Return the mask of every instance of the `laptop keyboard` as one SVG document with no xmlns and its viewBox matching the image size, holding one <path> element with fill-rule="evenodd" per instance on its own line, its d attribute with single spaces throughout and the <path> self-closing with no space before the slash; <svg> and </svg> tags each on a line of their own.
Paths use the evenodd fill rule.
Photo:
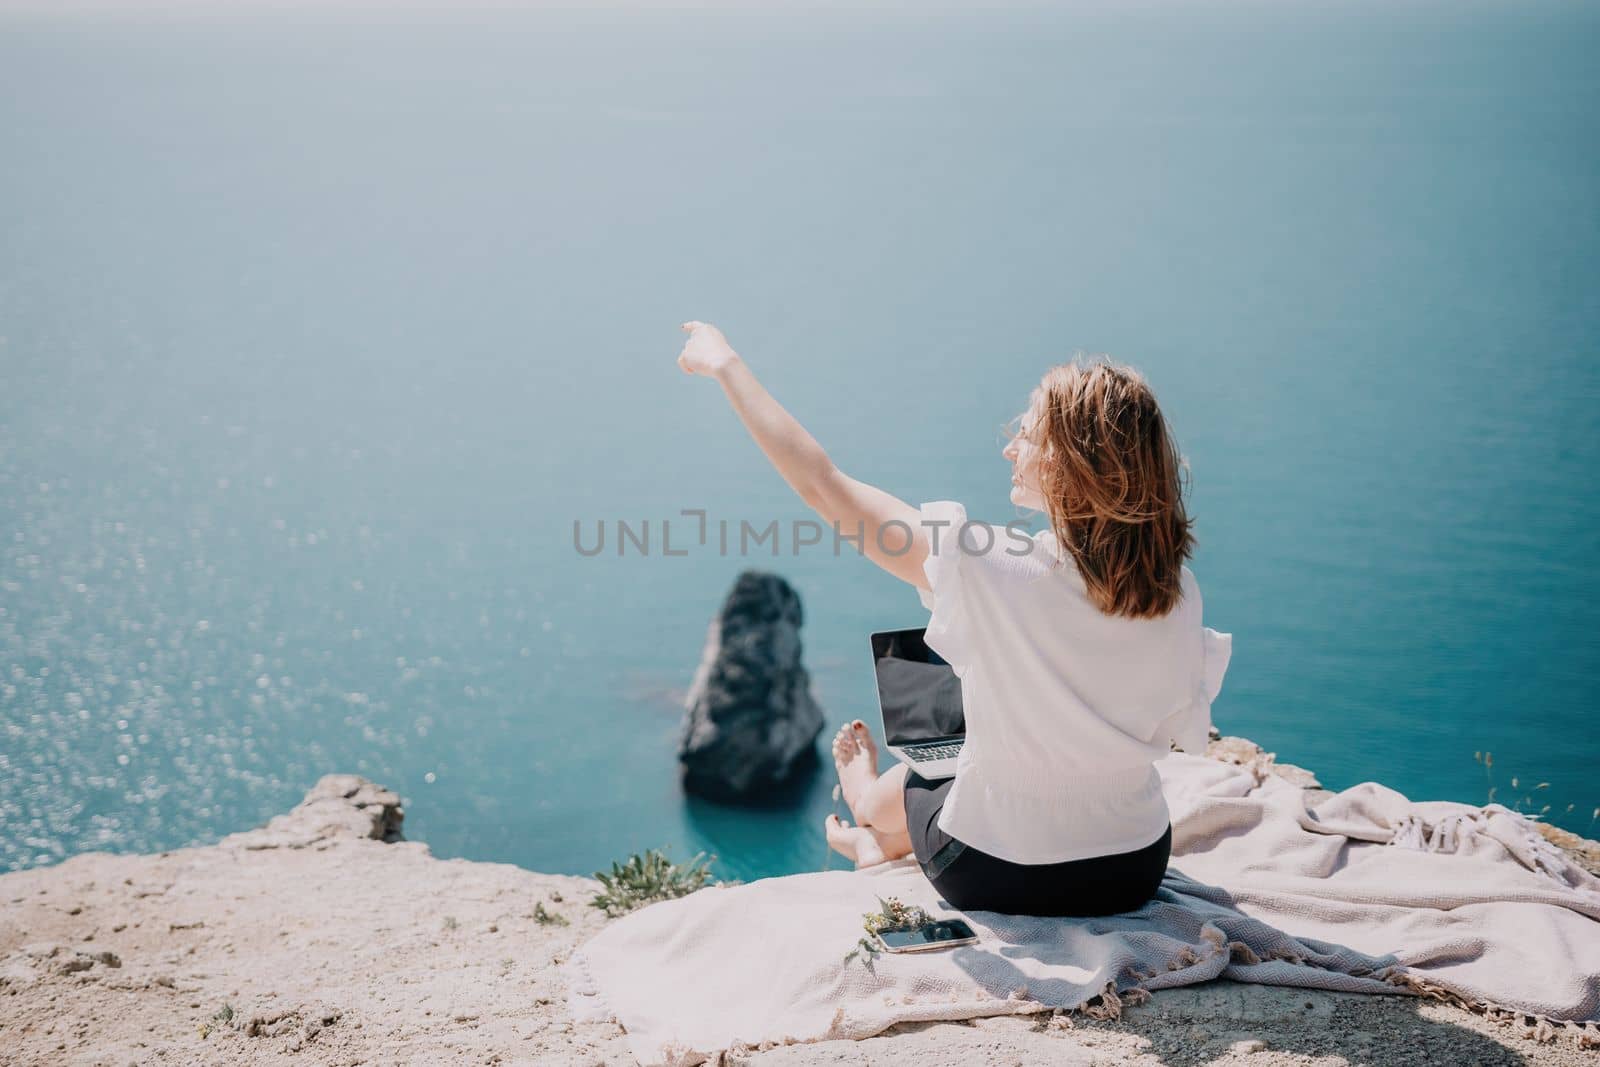
<svg viewBox="0 0 1600 1067">
<path fill-rule="evenodd" d="M 922 746 L 907 747 L 903 750 L 915 761 L 926 762 L 957 756 L 962 746 L 962 742 L 944 742 Z"/>
</svg>

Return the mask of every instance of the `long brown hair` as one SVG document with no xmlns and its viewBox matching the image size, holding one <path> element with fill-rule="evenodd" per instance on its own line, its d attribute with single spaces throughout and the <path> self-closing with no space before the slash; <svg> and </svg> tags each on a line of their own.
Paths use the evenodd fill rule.
<svg viewBox="0 0 1600 1067">
<path fill-rule="evenodd" d="M 1192 556 L 1195 542 L 1183 499 L 1187 470 L 1150 387 L 1138 372 L 1099 356 L 1051 367 L 1032 394 L 1023 430 L 1038 452 L 1037 477 L 1057 541 L 1076 562 L 1091 599 L 1104 613 L 1135 618 L 1159 618 L 1175 607 L 1181 596 L 1182 564 Z"/>
</svg>

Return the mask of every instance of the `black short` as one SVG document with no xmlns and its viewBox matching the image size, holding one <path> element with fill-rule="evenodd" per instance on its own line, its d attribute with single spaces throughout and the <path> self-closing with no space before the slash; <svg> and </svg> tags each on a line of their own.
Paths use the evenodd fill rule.
<svg viewBox="0 0 1600 1067">
<path fill-rule="evenodd" d="M 1048 916 L 1102 916 L 1136 910 L 1155 896 L 1165 873 L 1171 849 L 1171 826 L 1155 843 L 1133 852 L 1040 865 L 1012 863 L 981 851 L 947 834 L 936 822 L 954 777 L 931 781 L 910 770 L 906 778 L 904 795 L 909 834 L 918 863 L 948 904 L 959 910 L 984 910 L 1012 914 Z"/>
</svg>

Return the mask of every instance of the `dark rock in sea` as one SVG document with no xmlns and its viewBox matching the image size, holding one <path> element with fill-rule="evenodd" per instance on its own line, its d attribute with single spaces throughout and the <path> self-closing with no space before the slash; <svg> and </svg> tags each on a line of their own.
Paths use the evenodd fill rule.
<svg viewBox="0 0 1600 1067">
<path fill-rule="evenodd" d="M 804 617 L 799 596 L 782 577 L 770 573 L 747 571 L 741 573 L 709 628 L 702 659 L 687 696 L 685 719 L 678 752 L 685 791 L 724 802 L 769 804 L 789 793 L 798 780 L 817 766 L 816 740 L 823 727 L 824 715 L 811 693 L 809 675 L 801 661 L 800 628 Z"/>
</svg>

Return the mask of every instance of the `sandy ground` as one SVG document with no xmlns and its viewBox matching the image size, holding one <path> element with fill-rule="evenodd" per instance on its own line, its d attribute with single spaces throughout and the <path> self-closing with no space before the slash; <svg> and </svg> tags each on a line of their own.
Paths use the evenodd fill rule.
<svg viewBox="0 0 1600 1067">
<path fill-rule="evenodd" d="M 572 1024 L 556 964 L 609 920 L 587 903 L 598 883 L 504 865 L 432 858 L 422 843 L 394 842 L 399 800 L 354 776 L 326 778 L 294 812 L 213 846 L 145 856 L 82 855 L 50 868 L 0 876 L 0 1064 L 632 1064 L 625 1037 L 616 1024 Z M 1407 997 L 1357 997 L 1214 983 L 1160 994 L 1114 1023 L 1039 1016 L 902 1026 L 872 1039 L 785 1046 L 731 1061 L 752 1064 L 1228 1064 L 1268 1067 L 1291 1064 L 1598 1064 L 1600 1057 L 1569 1042 L 1537 1043 L 1515 1030 L 1448 1007 Z M 538 906 L 568 925 L 536 919 Z"/>
</svg>

